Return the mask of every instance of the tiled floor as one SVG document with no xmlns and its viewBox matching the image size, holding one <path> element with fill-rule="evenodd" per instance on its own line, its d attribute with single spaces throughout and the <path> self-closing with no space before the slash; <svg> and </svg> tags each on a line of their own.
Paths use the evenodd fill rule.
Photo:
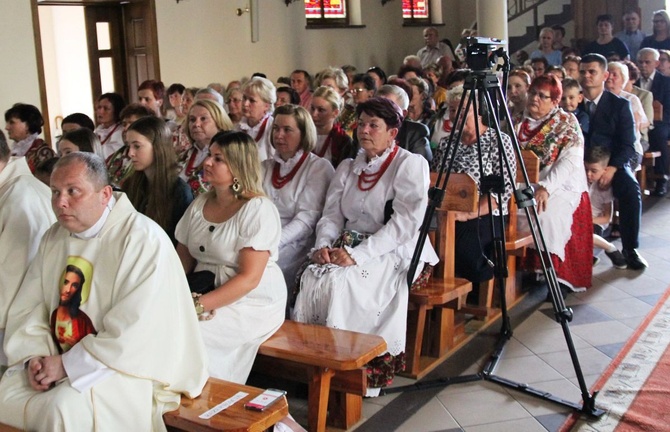
<svg viewBox="0 0 670 432">
<path fill-rule="evenodd" d="M 594 270 L 593 287 L 586 292 L 569 295 L 565 303 L 575 311 L 570 328 L 586 382 L 590 388 L 670 284 L 670 231 L 667 227 L 670 216 L 670 199 L 647 198 L 644 207 L 639 250 L 651 266 L 644 272 L 614 269 L 604 254 Z M 562 406 L 529 396 L 488 381 L 478 381 L 469 383 L 392 394 L 365 400 L 363 410 L 364 420 L 357 425 L 356 432 L 398 431 L 406 432 L 451 431 L 484 432 L 556 431 L 571 410 Z M 553 318 L 553 310 L 549 303 L 543 303 L 546 287 L 532 292 L 510 312 L 514 334 L 507 344 L 495 375 L 530 385 L 576 403 L 580 401 L 581 395 L 561 327 Z M 440 378 L 477 373 L 488 359 L 500 327 L 495 324 L 458 352 L 421 382 Z M 305 401 L 290 399 L 291 411 L 298 419 L 306 414 Z M 412 379 L 396 378 L 395 386 L 414 384 Z"/>
</svg>

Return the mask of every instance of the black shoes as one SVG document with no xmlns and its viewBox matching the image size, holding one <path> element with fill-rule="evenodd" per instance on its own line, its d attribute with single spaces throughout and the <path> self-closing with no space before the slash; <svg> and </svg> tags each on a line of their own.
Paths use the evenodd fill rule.
<svg viewBox="0 0 670 432">
<path fill-rule="evenodd" d="M 648 264 L 646 260 L 639 255 L 635 248 L 630 250 L 623 250 L 622 254 L 625 259 L 627 264 L 627 268 L 634 270 L 643 270 L 647 268 Z"/>
<path fill-rule="evenodd" d="M 650 194 L 653 196 L 658 197 L 664 197 L 667 193 L 667 180 L 658 180 L 656 183 L 654 191 L 653 190 Z"/>
<path fill-rule="evenodd" d="M 616 251 L 610 252 L 605 251 L 605 253 L 611 261 L 613 266 L 618 269 L 625 269 L 628 267 L 628 263 L 626 259 L 623 254 L 618 250 L 614 250 Z M 638 259 L 640 258 L 638 254 Z"/>
</svg>

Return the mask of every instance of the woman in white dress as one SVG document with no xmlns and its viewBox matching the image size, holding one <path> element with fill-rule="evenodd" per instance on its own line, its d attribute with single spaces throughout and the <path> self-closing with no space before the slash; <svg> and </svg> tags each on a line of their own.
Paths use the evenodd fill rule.
<svg viewBox="0 0 670 432">
<path fill-rule="evenodd" d="M 260 161 L 273 158 L 274 150 L 270 142 L 270 138 L 273 120 L 272 113 L 274 109 L 274 105 L 277 99 L 275 86 L 270 80 L 260 77 L 255 77 L 247 81 L 242 88 L 243 97 L 242 112 L 243 116 L 239 123 L 235 126 L 236 130 L 243 131 L 253 138 L 257 144 Z"/>
<path fill-rule="evenodd" d="M 215 289 L 195 299 L 196 309 L 200 317 L 202 334 L 209 357 L 209 372 L 212 377 L 245 384 L 259 346 L 277 330 L 284 321 L 286 289 L 282 273 L 276 263 L 281 232 L 280 218 L 275 206 L 262 192 L 260 165 L 255 143 L 247 134 L 236 132 L 222 132 L 213 137 L 208 156 L 204 162 L 204 178 L 211 186 L 211 190 L 195 199 L 177 225 L 175 236 L 178 242 L 177 250 L 187 275 L 193 271 L 209 271 L 215 274 Z"/>
<path fill-rule="evenodd" d="M 307 259 L 307 255 L 315 241 L 315 229 L 322 212 L 328 187 L 334 174 L 334 169 L 328 161 L 312 153 L 316 140 L 316 128 L 307 110 L 297 105 L 285 105 L 275 109 L 271 140 L 275 153 L 274 158 L 266 160 L 262 163 L 263 173 L 263 188 L 278 208 L 281 220 L 282 230 L 279 251 L 278 265 L 282 270 L 289 292 L 293 291 L 296 273 L 301 264 Z"/>
<path fill-rule="evenodd" d="M 394 142 L 403 118 L 401 109 L 388 99 L 373 98 L 358 105 L 356 109 L 358 120 L 356 131 L 361 148 L 355 159 L 347 159 L 339 165 L 328 191 L 322 218 L 317 225 L 315 249 L 311 257 L 313 263 L 303 273 L 294 311 L 294 320 L 383 336 L 389 351 L 368 364 L 368 395 L 373 396 L 392 381 L 395 373 L 404 369 L 404 358 L 408 296 L 407 272 L 416 244 L 427 202 L 427 193 L 430 181 L 428 164 L 425 158 L 402 149 Z M 426 242 L 420 262 L 434 264 L 438 259 L 430 244 Z M 420 265 L 414 277 L 422 271 Z"/>
</svg>

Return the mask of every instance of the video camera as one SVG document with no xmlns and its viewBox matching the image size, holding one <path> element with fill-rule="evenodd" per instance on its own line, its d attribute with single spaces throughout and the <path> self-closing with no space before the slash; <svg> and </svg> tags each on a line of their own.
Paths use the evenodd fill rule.
<svg viewBox="0 0 670 432">
<path fill-rule="evenodd" d="M 492 47 L 499 45 L 503 45 L 507 42 L 503 40 L 495 38 L 477 37 L 467 37 L 463 39 L 461 43 L 466 46 L 466 60 L 468 67 L 474 71 L 484 71 L 491 70 L 498 60 L 498 56 L 505 52 L 502 46 L 495 50 Z"/>
</svg>

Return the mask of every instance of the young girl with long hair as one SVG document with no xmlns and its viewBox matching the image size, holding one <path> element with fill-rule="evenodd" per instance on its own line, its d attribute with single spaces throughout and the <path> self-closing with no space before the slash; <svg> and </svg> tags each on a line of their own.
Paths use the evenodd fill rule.
<svg viewBox="0 0 670 432">
<path fill-rule="evenodd" d="M 192 189 L 178 175 L 176 156 L 172 143 L 171 131 L 163 119 L 155 117 L 145 117 L 137 120 L 131 124 L 126 133 L 126 137 L 129 147 L 128 154 L 134 169 L 132 176 L 124 183 L 123 188 L 130 200 L 137 210 L 152 219 L 164 229 L 175 244 L 174 233 L 176 225 L 193 199 Z"/>
</svg>

